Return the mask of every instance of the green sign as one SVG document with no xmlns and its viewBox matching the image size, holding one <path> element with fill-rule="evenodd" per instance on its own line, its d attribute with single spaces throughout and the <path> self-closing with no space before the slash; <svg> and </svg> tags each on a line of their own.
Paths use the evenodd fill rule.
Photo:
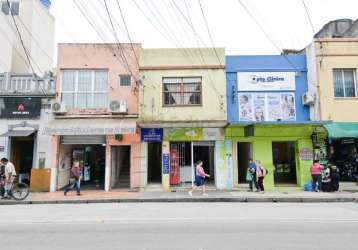
<svg viewBox="0 0 358 250">
<path fill-rule="evenodd" d="M 203 130 L 203 128 L 165 128 L 164 131 L 164 140 L 167 141 L 199 141 L 204 139 Z"/>
</svg>

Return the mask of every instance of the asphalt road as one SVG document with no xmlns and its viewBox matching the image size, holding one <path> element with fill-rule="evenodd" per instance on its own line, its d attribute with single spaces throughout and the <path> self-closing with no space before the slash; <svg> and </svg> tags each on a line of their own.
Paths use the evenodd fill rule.
<svg viewBox="0 0 358 250">
<path fill-rule="evenodd" d="M 121 204 L 37 205 L 0 206 L 0 236 L 1 248 L 6 250 L 31 249 L 37 250 L 50 249 L 54 250 L 61 249 L 91 249 L 95 250 L 124 249 L 270 249 L 280 250 L 297 249 L 337 250 L 350 249 L 358 249 L 358 204 L 346 203 L 320 203 L 316 204 L 298 203 L 149 203 L 126 203 Z"/>
</svg>

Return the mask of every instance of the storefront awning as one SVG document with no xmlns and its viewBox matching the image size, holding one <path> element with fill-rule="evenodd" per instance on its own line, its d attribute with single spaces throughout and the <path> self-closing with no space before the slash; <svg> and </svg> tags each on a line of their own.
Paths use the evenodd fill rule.
<svg viewBox="0 0 358 250">
<path fill-rule="evenodd" d="M 75 119 L 57 119 L 50 122 L 42 131 L 43 134 L 48 135 L 103 135 L 126 134 L 136 134 L 136 119 L 80 119 Z"/>
<path fill-rule="evenodd" d="M 36 131 L 34 130 L 10 130 L 5 133 L 0 135 L 0 137 L 25 137 L 31 135 Z"/>
<path fill-rule="evenodd" d="M 358 123 L 338 122 L 334 122 L 332 123 L 326 124 L 323 126 L 327 129 L 329 138 L 358 138 Z"/>
</svg>

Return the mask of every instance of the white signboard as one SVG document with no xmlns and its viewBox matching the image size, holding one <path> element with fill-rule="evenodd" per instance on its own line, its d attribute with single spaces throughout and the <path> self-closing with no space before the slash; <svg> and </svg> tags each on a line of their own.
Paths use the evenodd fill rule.
<svg viewBox="0 0 358 250">
<path fill-rule="evenodd" d="M 277 92 L 275 93 L 238 93 L 239 107 L 239 121 L 253 121 L 257 122 L 270 121 L 296 121 L 295 96 L 295 92 Z"/>
<path fill-rule="evenodd" d="M 224 133 L 222 129 L 220 128 L 204 128 L 203 131 L 204 140 L 206 141 L 210 141 L 223 140 L 224 138 Z"/>
<path fill-rule="evenodd" d="M 278 91 L 282 90 L 293 91 L 295 90 L 295 72 L 238 72 L 237 78 L 238 80 L 238 91 Z"/>
</svg>

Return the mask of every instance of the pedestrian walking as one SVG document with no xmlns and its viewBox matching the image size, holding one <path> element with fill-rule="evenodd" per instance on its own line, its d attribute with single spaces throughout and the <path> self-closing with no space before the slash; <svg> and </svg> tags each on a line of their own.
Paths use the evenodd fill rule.
<svg viewBox="0 0 358 250">
<path fill-rule="evenodd" d="M 321 165 L 320 164 L 318 160 L 315 160 L 313 164 L 310 169 L 312 178 L 312 191 L 319 192 L 319 191 L 322 186 L 322 172 L 324 169 L 325 168 Z M 318 183 L 318 188 L 317 186 Z"/>
<path fill-rule="evenodd" d="M 68 192 L 74 188 L 76 188 L 77 194 L 77 195 L 81 195 L 80 190 L 80 171 L 79 162 L 74 162 L 74 163 L 71 169 L 70 174 L 70 180 L 69 184 L 66 188 L 64 192 L 65 197 L 66 196 Z"/>
<path fill-rule="evenodd" d="M 247 190 L 253 192 L 253 186 L 255 186 L 256 190 L 256 192 L 259 192 L 258 183 L 257 184 L 256 168 L 256 164 L 251 157 L 249 160 L 249 166 L 247 170 L 252 176 L 251 181 L 249 181 L 249 190 Z"/>
<path fill-rule="evenodd" d="M 259 160 L 257 160 L 256 163 L 256 175 L 258 180 L 257 182 L 259 190 L 262 193 L 264 193 L 264 179 L 268 172 L 266 168 L 265 169 Z"/>
<path fill-rule="evenodd" d="M 207 195 L 205 191 L 205 179 L 206 177 L 210 177 L 210 175 L 205 173 L 204 169 L 203 168 L 203 163 L 200 159 L 197 163 L 196 167 L 195 178 L 194 186 L 192 188 L 188 193 L 191 197 L 192 196 L 192 192 L 196 190 L 198 187 L 202 186 L 202 193 L 204 196 L 208 196 Z"/>
<path fill-rule="evenodd" d="M 7 158 L 3 158 L 0 160 L 1 164 L 5 166 L 4 171 L 5 179 L 4 194 L 4 198 L 9 198 L 11 194 L 11 188 L 16 177 L 16 172 L 15 167 L 13 163 L 9 162 Z"/>
</svg>

